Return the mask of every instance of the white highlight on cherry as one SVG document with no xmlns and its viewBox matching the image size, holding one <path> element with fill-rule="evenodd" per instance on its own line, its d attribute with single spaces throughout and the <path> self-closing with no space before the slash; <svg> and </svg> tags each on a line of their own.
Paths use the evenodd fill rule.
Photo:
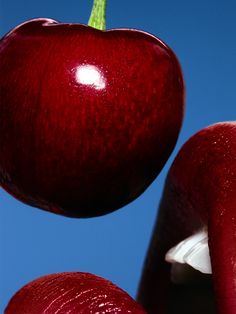
<svg viewBox="0 0 236 314">
<path fill-rule="evenodd" d="M 84 85 L 86 85 L 94 88 L 98 90 L 104 89 L 106 85 L 106 82 L 104 77 L 99 69 L 95 66 L 86 64 L 87 65 L 81 65 L 76 68 L 76 70 L 75 74 L 77 83 Z"/>
<path fill-rule="evenodd" d="M 211 262 L 209 253 L 208 238 L 208 234 L 207 230 L 202 230 L 189 237 L 172 248 L 168 251 L 165 257 L 166 261 L 175 264 L 173 263 L 187 264 L 197 270 L 203 273 L 208 274 L 212 274 Z"/>
</svg>

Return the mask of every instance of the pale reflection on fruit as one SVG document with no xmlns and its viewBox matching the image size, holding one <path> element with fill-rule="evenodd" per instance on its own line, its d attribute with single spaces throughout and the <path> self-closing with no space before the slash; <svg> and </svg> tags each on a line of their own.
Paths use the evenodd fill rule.
<svg viewBox="0 0 236 314">
<path fill-rule="evenodd" d="M 100 70 L 96 66 L 87 64 L 85 65 L 81 65 L 77 67 L 76 68 L 75 74 L 76 78 L 76 82 L 80 84 L 89 86 L 98 90 L 104 89 L 106 86 L 106 82 L 104 77 Z"/>
</svg>

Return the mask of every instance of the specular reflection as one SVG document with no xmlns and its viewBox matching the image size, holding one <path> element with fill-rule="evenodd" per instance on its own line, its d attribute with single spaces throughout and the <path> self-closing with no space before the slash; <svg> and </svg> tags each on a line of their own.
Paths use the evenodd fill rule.
<svg viewBox="0 0 236 314">
<path fill-rule="evenodd" d="M 75 74 L 76 82 L 80 84 L 89 86 L 98 90 L 104 89 L 106 85 L 106 82 L 104 77 L 100 69 L 93 65 L 85 64 L 87 65 L 80 65 L 77 67 L 76 68 Z"/>
</svg>

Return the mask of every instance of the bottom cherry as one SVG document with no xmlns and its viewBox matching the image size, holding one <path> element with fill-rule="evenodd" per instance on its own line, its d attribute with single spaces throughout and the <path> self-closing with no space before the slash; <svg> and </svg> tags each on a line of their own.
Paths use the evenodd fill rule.
<svg viewBox="0 0 236 314">
<path fill-rule="evenodd" d="M 57 314 L 102 313 L 122 313 L 145 314 L 146 312 L 125 292 L 106 279 L 88 273 L 74 272 L 67 272 L 44 276 L 29 283 L 22 288 L 13 296 L 3 314 Z"/>
</svg>

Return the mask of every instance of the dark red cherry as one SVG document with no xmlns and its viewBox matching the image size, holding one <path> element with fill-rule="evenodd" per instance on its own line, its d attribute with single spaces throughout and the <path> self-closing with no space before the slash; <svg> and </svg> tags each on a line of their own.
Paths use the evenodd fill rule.
<svg viewBox="0 0 236 314">
<path fill-rule="evenodd" d="M 179 63 L 171 50 L 156 37 L 141 31 L 130 29 L 102 31 L 81 24 L 63 24 L 47 19 L 35 19 L 27 22 L 15 28 L 0 40 L 0 183 L 3 188 L 20 200 L 30 205 L 60 214 L 73 217 L 85 217 L 102 215 L 124 206 L 140 195 L 157 176 L 175 146 L 183 118 L 184 94 L 183 80 Z"/>
<path fill-rule="evenodd" d="M 217 123 L 203 129 L 190 138 L 182 147 L 172 165 L 168 174 L 155 228 L 147 256 L 139 291 L 139 300 L 149 314 L 164 313 L 207 313 L 232 314 L 236 313 L 236 205 L 236 121 Z M 175 285 L 171 279 L 171 265 L 165 261 L 165 254 L 174 246 L 186 238 L 202 230 L 206 230 L 208 234 L 209 249 L 212 269 L 212 281 L 214 292 L 208 288 L 212 286 L 200 285 Z M 214 301 L 216 308 L 212 311 Z"/>
<path fill-rule="evenodd" d="M 110 313 L 117 314 L 118 313 L 145 314 L 146 312 L 125 292 L 109 281 L 97 276 L 87 273 L 73 272 L 75 273 L 63 273 L 48 275 L 37 279 L 29 283 L 18 291 L 13 297 L 5 310 L 4 314 L 69 314 Z"/>
</svg>

